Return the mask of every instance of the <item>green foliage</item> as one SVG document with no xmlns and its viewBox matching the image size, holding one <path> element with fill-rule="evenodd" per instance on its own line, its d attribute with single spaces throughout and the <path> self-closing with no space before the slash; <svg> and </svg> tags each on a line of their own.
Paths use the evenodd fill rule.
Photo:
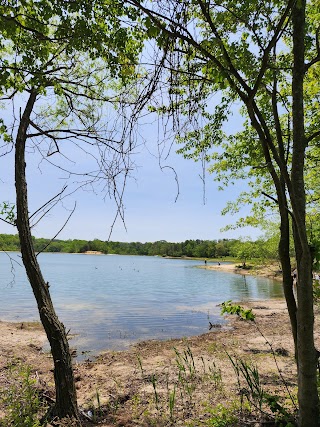
<svg viewBox="0 0 320 427">
<path fill-rule="evenodd" d="M 280 403 L 280 399 L 281 400 L 279 396 L 271 395 L 265 392 L 263 398 L 266 405 L 271 411 L 274 416 L 276 425 L 278 427 L 295 427 L 295 422 L 294 422 L 292 414 Z"/>
<path fill-rule="evenodd" d="M 314 237 L 311 241 L 310 246 L 311 253 L 313 257 L 313 270 L 315 271 L 319 271 L 320 269 L 320 241 L 315 238 Z"/>
<path fill-rule="evenodd" d="M 3 218 L 6 221 L 12 224 L 13 225 L 15 224 L 15 220 L 16 216 L 15 211 L 15 205 L 9 202 L 2 202 L 4 203 L 0 204 L 0 214 Z"/>
<path fill-rule="evenodd" d="M 6 427 L 40 427 L 39 414 L 44 408 L 41 402 L 38 390 L 35 386 L 36 382 L 31 375 L 31 367 L 20 365 L 10 367 L 11 375 L 13 380 L 12 384 L 1 392 L 1 399 L 5 406 L 6 410 L 6 415 L 3 421 L 1 420 L 2 425 Z"/>
<path fill-rule="evenodd" d="M 249 240 L 243 240 L 245 241 L 240 241 L 234 245 L 233 244 L 232 251 L 232 255 L 242 260 L 243 266 L 244 268 L 246 265 L 246 261 L 249 259 L 256 258 L 259 253 L 258 250 L 258 244 Z"/>
<path fill-rule="evenodd" d="M 208 420 L 204 423 L 209 427 L 229 427 L 236 426 L 238 421 L 238 417 L 234 414 L 234 412 L 233 408 L 228 408 L 230 407 L 220 404 L 219 404 L 214 407 L 215 408 L 209 409 L 210 416 Z"/>
<path fill-rule="evenodd" d="M 255 321 L 255 316 L 251 309 L 245 309 L 241 306 L 237 304 L 232 303 L 232 302 L 233 301 L 229 300 L 227 301 L 222 303 L 221 314 L 225 314 L 225 313 L 233 315 L 234 314 L 245 320 Z"/>
<path fill-rule="evenodd" d="M 108 1 L 104 2 L 92 1 L 66 2 L 62 0 L 57 0 L 53 2 L 28 0 L 22 1 L 7 0 L 0 7 L 1 32 L 0 37 L 0 46 L 2 53 L 2 65 L 0 77 L 0 87 L 7 89 L 14 87 L 22 93 L 29 86 L 43 87 L 44 92 L 48 82 L 44 72 L 48 71 L 47 67 L 53 70 L 59 52 L 65 52 L 71 66 L 74 53 L 79 52 L 87 53 L 90 59 L 102 58 L 113 75 L 119 74 L 125 79 L 129 76 L 130 64 L 136 63 L 137 55 L 141 48 L 141 35 L 125 24 L 121 17 L 125 15 L 130 16 L 132 20 L 137 18 L 138 12 L 118 1 Z M 56 78 L 53 82 L 57 94 L 60 90 L 61 82 L 55 73 Z"/>
<path fill-rule="evenodd" d="M 320 303 L 320 280 L 314 280 L 313 287 L 313 295 L 315 304 L 319 305 Z"/>
</svg>

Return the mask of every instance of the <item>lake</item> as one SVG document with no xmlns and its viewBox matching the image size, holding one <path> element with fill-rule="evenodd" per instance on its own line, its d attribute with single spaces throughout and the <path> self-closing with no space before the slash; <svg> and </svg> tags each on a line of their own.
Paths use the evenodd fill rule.
<svg viewBox="0 0 320 427">
<path fill-rule="evenodd" d="M 50 284 L 50 290 L 56 311 L 68 330 L 75 335 L 70 346 L 78 348 L 78 354 L 89 351 L 93 354 L 104 349 L 125 349 L 133 342 L 149 339 L 164 339 L 196 335 L 208 331 L 209 321 L 213 323 L 224 323 L 218 304 L 229 299 L 237 301 L 259 300 L 283 297 L 281 283 L 266 279 L 198 268 L 202 261 L 137 256 L 63 254 L 46 253 L 38 256 L 45 278 Z M 20 254 L 10 252 L 11 262 L 7 254 L 0 253 L 1 320 L 14 321 L 28 321 L 39 320 L 35 301 L 24 271 Z"/>
</svg>

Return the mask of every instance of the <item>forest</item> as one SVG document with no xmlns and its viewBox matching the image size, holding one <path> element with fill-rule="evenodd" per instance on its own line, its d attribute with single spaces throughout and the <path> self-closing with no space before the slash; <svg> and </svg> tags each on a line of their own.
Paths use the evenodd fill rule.
<svg viewBox="0 0 320 427">
<path fill-rule="evenodd" d="M 33 237 L 33 244 L 36 252 L 42 252 L 83 253 L 87 251 L 98 251 L 104 254 L 135 255 L 179 257 L 210 258 L 220 259 L 227 257 L 232 257 L 240 259 L 258 259 L 271 262 L 278 259 L 275 237 L 268 239 L 259 239 L 255 241 L 234 239 L 206 240 L 187 240 L 183 242 L 172 243 L 163 240 L 155 242 L 148 242 L 144 243 L 136 242 L 121 242 L 103 241 L 96 239 L 90 241 L 82 240 L 65 240 L 37 238 Z M 20 242 L 17 235 L 10 235 L 0 234 L 0 250 L 5 251 L 20 251 Z"/>
</svg>

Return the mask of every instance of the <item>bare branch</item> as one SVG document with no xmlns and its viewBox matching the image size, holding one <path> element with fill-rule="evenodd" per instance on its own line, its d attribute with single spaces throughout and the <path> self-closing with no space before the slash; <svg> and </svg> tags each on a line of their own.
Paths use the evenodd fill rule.
<svg viewBox="0 0 320 427">
<path fill-rule="evenodd" d="M 42 248 L 36 255 L 37 256 L 45 250 L 52 242 L 61 232 L 65 227 L 69 221 L 74 212 L 76 208 L 76 203 L 75 201 L 74 207 L 69 215 L 67 219 L 61 228 L 49 242 L 49 243 Z"/>
<path fill-rule="evenodd" d="M 1 221 L 7 224 L 15 227 L 17 225 L 15 224 L 10 222 L 0 217 L 0 221 Z"/>
<path fill-rule="evenodd" d="M 261 194 L 273 201 L 278 205 L 279 205 L 279 204 L 278 200 L 274 197 L 268 194 L 263 191 L 261 191 Z M 289 213 L 292 218 L 294 218 L 293 215 L 293 214 L 287 206 L 286 208 L 287 212 Z"/>
<path fill-rule="evenodd" d="M 320 60 L 320 43 L 319 39 L 320 27 L 318 27 L 316 31 L 316 46 L 317 54 L 315 58 L 311 60 L 308 64 L 305 64 L 305 72 L 307 72 L 311 66 L 319 62 Z"/>
<path fill-rule="evenodd" d="M 68 185 L 65 185 L 62 190 L 58 194 L 53 197 L 43 205 L 39 208 L 30 216 L 29 215 L 29 220 L 34 216 L 40 211 L 53 201 L 55 199 L 60 196 L 61 196 L 62 193 L 66 190 L 67 186 Z"/>
<path fill-rule="evenodd" d="M 308 144 L 314 139 L 320 136 L 320 131 L 318 131 L 312 134 L 308 137 L 307 138 L 307 142 Z"/>
</svg>

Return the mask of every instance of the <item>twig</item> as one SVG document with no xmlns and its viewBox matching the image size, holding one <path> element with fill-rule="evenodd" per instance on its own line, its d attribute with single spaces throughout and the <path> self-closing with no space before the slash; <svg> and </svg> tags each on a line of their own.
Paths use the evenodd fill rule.
<svg viewBox="0 0 320 427">
<path fill-rule="evenodd" d="M 29 220 L 34 216 L 46 206 L 49 204 L 55 199 L 60 196 L 61 196 L 62 193 L 67 189 L 67 185 L 65 185 L 62 190 L 62 191 L 58 193 L 58 194 L 53 197 L 39 208 L 29 217 Z"/>
<path fill-rule="evenodd" d="M 4 219 L 0 217 L 0 220 L 12 226 L 15 226 L 15 224 Z"/>
<path fill-rule="evenodd" d="M 36 255 L 37 256 L 43 252 L 52 242 L 60 233 L 64 228 L 70 219 L 74 212 L 76 208 L 76 203 L 75 201 L 74 207 L 64 224 L 61 228 L 55 235 L 48 243 L 48 244 L 43 247 Z"/>
</svg>

